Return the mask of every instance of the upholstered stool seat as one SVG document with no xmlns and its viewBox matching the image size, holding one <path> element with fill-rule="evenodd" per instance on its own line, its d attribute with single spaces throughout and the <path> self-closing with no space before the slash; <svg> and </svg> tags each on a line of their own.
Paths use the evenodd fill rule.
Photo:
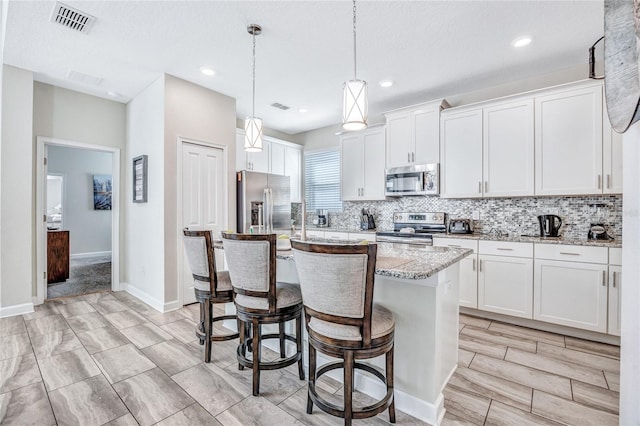
<svg viewBox="0 0 640 426">
<path fill-rule="evenodd" d="M 212 330 L 214 322 L 237 319 L 235 315 L 212 316 L 212 303 L 228 303 L 233 302 L 233 289 L 228 271 L 217 271 L 216 267 L 212 237 L 210 231 L 190 231 L 186 227 L 183 231 L 183 239 L 188 262 L 194 279 L 194 290 L 196 299 L 200 304 L 200 321 L 196 328 L 195 333 L 201 344 L 205 344 L 205 362 L 210 362 L 211 356 L 212 342 L 230 340 L 238 337 L 240 333 L 231 333 L 214 335 Z"/>
<path fill-rule="evenodd" d="M 395 423 L 395 413 L 393 371 L 394 336 L 395 324 L 393 313 L 381 305 L 373 304 L 374 277 L 377 248 L 375 244 L 359 245 L 313 244 L 293 240 L 292 246 L 302 294 L 309 342 L 309 367 L 307 413 L 311 415 L 314 404 L 327 413 L 344 419 L 344 425 L 352 425 L 352 420 L 372 417 L 388 409 L 391 423 Z M 354 370 L 362 370 L 368 372 L 386 385 L 387 393 L 382 399 L 365 407 L 353 407 Z M 320 376 L 335 369 L 344 369 L 344 404 L 342 408 L 323 398 L 316 390 L 315 383 Z M 357 361 L 374 358 L 385 355 L 386 367 L 384 372 L 372 365 Z M 317 368 L 316 351 L 343 360 L 329 363 Z"/>
<path fill-rule="evenodd" d="M 240 369 L 252 367 L 253 377 L 253 396 L 259 395 L 260 371 L 284 368 L 297 362 L 300 380 L 305 378 L 302 359 L 302 298 L 299 285 L 276 282 L 276 234 L 253 235 L 249 234 L 232 234 L 222 233 L 223 243 L 234 292 L 237 316 L 240 322 L 240 343 L 237 350 L 237 358 Z M 261 356 L 261 342 L 267 339 L 279 339 L 280 359 L 275 361 L 262 361 Z M 266 324 L 278 324 L 279 333 L 262 334 L 262 326 Z M 295 336 L 285 333 L 285 322 L 295 320 Z M 296 343 L 296 352 L 290 356 L 286 357 L 286 340 Z M 252 359 L 247 358 L 247 351 L 252 351 Z"/>
</svg>

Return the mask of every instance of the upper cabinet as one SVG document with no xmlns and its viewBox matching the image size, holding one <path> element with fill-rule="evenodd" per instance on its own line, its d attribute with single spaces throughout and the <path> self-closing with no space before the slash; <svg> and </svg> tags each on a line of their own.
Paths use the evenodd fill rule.
<svg viewBox="0 0 640 426">
<path fill-rule="evenodd" d="M 598 84 L 586 87 L 564 90 L 535 98 L 536 191 L 536 195 L 596 194 L 603 192 L 603 116 L 602 85 Z"/>
<path fill-rule="evenodd" d="M 341 149 L 341 193 L 343 201 L 385 200 L 385 175 L 384 171 L 385 161 L 385 126 L 378 126 L 363 131 L 343 134 L 340 139 Z"/>
<path fill-rule="evenodd" d="M 386 164 L 388 168 L 410 164 L 419 164 L 438 163 L 440 155 L 439 151 L 440 129 L 440 112 L 449 106 L 443 99 L 439 101 L 421 104 L 385 113 L 387 132 L 387 155 Z"/>
<path fill-rule="evenodd" d="M 302 147 L 298 145 L 288 142 L 269 137 L 263 137 L 263 150 L 260 152 L 248 153 L 244 151 L 244 131 L 241 129 L 236 129 L 236 171 L 244 170 L 288 176 L 290 177 L 291 191 L 291 202 L 300 203 L 302 198 Z"/>
<path fill-rule="evenodd" d="M 622 135 L 614 131 L 611 127 L 609 119 L 606 111 L 606 107 L 603 107 L 604 112 L 603 127 L 603 170 L 604 178 L 603 193 L 608 194 L 618 194 L 622 193 L 622 176 L 623 172 L 622 149 Z"/>
<path fill-rule="evenodd" d="M 460 112 L 443 114 L 441 125 L 442 132 L 441 147 L 441 158 L 442 162 L 441 177 L 442 196 L 454 198 L 473 198 L 482 197 L 482 132 L 483 120 L 482 108 Z"/>
</svg>

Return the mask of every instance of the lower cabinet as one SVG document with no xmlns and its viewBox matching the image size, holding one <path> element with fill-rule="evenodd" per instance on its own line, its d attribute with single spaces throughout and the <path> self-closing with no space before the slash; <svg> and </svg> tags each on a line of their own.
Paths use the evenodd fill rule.
<svg viewBox="0 0 640 426">
<path fill-rule="evenodd" d="M 525 258 L 502 256 L 484 255 L 480 254 L 478 258 L 479 262 L 478 287 L 478 309 L 508 315 L 531 319 L 533 308 L 532 293 L 533 281 L 533 259 Z"/>
<path fill-rule="evenodd" d="M 477 240 L 445 238 L 434 238 L 433 245 L 435 246 L 472 249 L 473 253 L 460 261 L 459 280 L 459 305 L 465 307 L 476 309 L 478 308 L 478 283 L 477 260 L 477 250 L 478 244 Z"/>
<path fill-rule="evenodd" d="M 620 336 L 621 326 L 621 312 L 620 308 L 621 304 L 622 266 L 615 266 L 609 265 L 609 272 L 608 303 L 608 333 L 614 335 Z"/>
<path fill-rule="evenodd" d="M 534 312 L 533 319 L 603 333 L 607 333 L 607 300 L 608 296 L 607 279 L 607 265 L 598 264 L 536 259 L 534 275 Z"/>
</svg>

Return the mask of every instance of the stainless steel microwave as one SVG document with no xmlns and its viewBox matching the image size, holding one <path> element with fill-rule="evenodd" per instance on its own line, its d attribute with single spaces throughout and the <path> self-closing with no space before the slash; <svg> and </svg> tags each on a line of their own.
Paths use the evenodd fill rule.
<svg viewBox="0 0 640 426">
<path fill-rule="evenodd" d="M 433 163 L 431 164 L 415 165 L 385 169 L 386 179 L 386 185 L 385 196 L 405 196 L 428 195 L 439 195 L 439 163 Z"/>
</svg>

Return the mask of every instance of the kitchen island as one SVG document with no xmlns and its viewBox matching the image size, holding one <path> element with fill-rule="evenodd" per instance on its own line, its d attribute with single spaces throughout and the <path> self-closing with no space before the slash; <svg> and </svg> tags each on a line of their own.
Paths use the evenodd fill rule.
<svg viewBox="0 0 640 426">
<path fill-rule="evenodd" d="M 394 313 L 395 321 L 395 332 L 394 375 L 396 408 L 431 424 L 438 424 L 444 414 L 444 402 L 443 389 L 457 366 L 458 352 L 458 291 L 459 261 L 470 254 L 472 250 L 442 247 L 416 246 L 406 244 L 378 243 L 374 295 L 374 302 L 382 305 Z M 277 251 L 277 281 L 298 283 L 294 254 L 289 250 Z M 385 385 L 362 374 L 356 374 L 355 388 L 378 399 L 386 393 Z M 379 367 L 384 369 L 384 358 L 371 361 Z M 342 382 L 342 375 L 340 369 L 331 376 Z M 318 364 L 331 361 L 318 356 Z M 232 305 L 226 308 L 231 313 Z"/>
</svg>

